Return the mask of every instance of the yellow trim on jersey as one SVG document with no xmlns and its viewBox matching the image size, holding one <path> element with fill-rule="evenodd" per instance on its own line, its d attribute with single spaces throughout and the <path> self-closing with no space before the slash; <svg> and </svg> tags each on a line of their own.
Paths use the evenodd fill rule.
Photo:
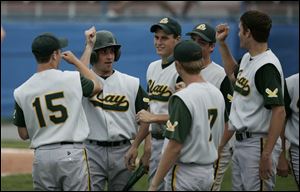
<svg viewBox="0 0 300 192">
<path fill-rule="evenodd" d="M 176 187 L 176 174 L 179 167 L 178 165 L 174 165 L 172 172 L 172 176 L 171 180 L 172 178 L 171 183 L 172 191 L 175 191 Z"/>
<path fill-rule="evenodd" d="M 83 153 L 84 151 L 84 159 L 86 163 L 87 171 L 86 169 L 88 176 L 88 191 L 91 191 L 91 180 L 90 176 L 89 163 L 88 162 L 86 149 L 84 147 L 83 151 L 84 149 Z"/>
</svg>

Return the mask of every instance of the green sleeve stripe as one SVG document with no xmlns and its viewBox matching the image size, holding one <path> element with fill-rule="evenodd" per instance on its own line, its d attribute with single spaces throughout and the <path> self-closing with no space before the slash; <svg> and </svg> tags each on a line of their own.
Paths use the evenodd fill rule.
<svg viewBox="0 0 300 192">
<path fill-rule="evenodd" d="M 13 121 L 14 125 L 18 126 L 19 127 L 26 127 L 26 125 L 23 111 L 17 103 L 16 101 L 15 103 L 15 108 L 13 117 Z"/>
<path fill-rule="evenodd" d="M 148 108 L 148 103 L 149 99 L 148 95 L 140 85 L 139 88 L 135 102 L 135 107 L 136 113 L 143 109 L 147 110 Z"/>
<path fill-rule="evenodd" d="M 88 79 L 81 75 L 80 76 L 81 83 L 83 94 L 83 96 L 87 97 L 91 96 L 92 93 L 94 88 L 94 84 L 92 80 Z"/>
</svg>

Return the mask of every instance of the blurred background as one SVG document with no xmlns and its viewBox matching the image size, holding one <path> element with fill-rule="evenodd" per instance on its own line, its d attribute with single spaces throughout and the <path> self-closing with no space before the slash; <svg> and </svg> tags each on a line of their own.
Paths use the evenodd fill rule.
<svg viewBox="0 0 300 192">
<path fill-rule="evenodd" d="M 115 68 L 120 71 L 139 78 L 143 87 L 146 88 L 146 71 L 149 63 L 159 58 L 156 54 L 153 44 L 153 35 L 150 31 L 150 26 L 166 16 L 177 19 L 182 26 L 182 39 L 188 39 L 185 33 L 189 32 L 198 23 L 205 22 L 215 26 L 220 23 L 227 22 L 230 26 L 231 32 L 227 41 L 235 58 L 238 59 L 244 54 L 245 50 L 239 48 L 238 25 L 240 15 L 247 10 L 254 9 L 263 11 L 269 14 L 273 20 L 273 26 L 269 40 L 269 46 L 275 54 L 279 57 L 286 77 L 295 73 L 299 72 L 299 1 L 293 1 L 110 1 L 5 1 L 1 1 L 1 24 L 5 31 L 5 36 L 1 43 L 1 120 L 11 118 L 14 106 L 13 90 L 29 78 L 36 70 L 36 64 L 31 51 L 31 43 L 35 36 L 45 32 L 51 32 L 60 37 L 67 37 L 69 41 L 69 46 L 63 50 L 71 50 L 80 58 L 85 44 L 84 31 L 94 25 L 97 30 L 109 30 L 114 33 L 121 46 L 121 59 L 115 64 Z M 219 53 L 217 46 L 211 57 L 217 63 L 223 65 Z M 75 70 L 75 68 L 63 61 L 60 68 L 64 70 Z"/>
</svg>

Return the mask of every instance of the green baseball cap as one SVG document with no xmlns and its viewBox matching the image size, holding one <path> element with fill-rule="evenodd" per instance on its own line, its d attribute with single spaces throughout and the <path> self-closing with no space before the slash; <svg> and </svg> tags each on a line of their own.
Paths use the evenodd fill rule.
<svg viewBox="0 0 300 192">
<path fill-rule="evenodd" d="M 191 34 L 199 35 L 201 38 L 210 43 L 215 43 L 216 41 L 215 35 L 216 35 L 215 29 L 209 25 L 205 23 L 201 23 L 197 25 L 196 25 L 191 32 L 186 33 L 186 35 L 193 35 Z"/>
<path fill-rule="evenodd" d="M 45 33 L 38 36 L 33 40 L 32 45 L 32 51 L 35 55 L 42 56 L 47 56 L 51 55 L 54 51 L 65 47 L 68 45 L 68 40 L 65 38 L 58 38 L 53 35 L 54 34 L 49 33 Z"/>
<path fill-rule="evenodd" d="M 199 45 L 195 42 L 191 40 L 185 40 L 180 42 L 175 46 L 174 51 L 174 59 L 180 62 L 186 62 L 197 61 L 201 59 L 202 57 L 202 49 L 200 45 Z"/>
<path fill-rule="evenodd" d="M 181 36 L 181 27 L 179 23 L 175 20 L 171 18 L 167 17 L 165 17 L 159 21 L 159 23 L 152 25 L 150 29 L 151 32 L 156 32 L 157 29 L 162 29 L 165 33 L 169 34 L 173 34 L 176 35 Z"/>
</svg>

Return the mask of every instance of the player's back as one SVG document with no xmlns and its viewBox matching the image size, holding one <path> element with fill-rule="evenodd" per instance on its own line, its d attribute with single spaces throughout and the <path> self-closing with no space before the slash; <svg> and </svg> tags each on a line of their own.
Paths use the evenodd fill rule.
<svg viewBox="0 0 300 192">
<path fill-rule="evenodd" d="M 189 110 L 193 120 L 191 133 L 186 140 L 187 140 L 189 144 L 183 147 L 182 152 L 184 155 L 182 162 L 190 161 L 204 164 L 214 162 L 217 158 L 217 149 L 222 135 L 224 130 L 224 121 L 225 105 L 223 97 L 220 91 L 213 85 L 208 82 L 202 83 L 193 83 L 189 85 L 186 88 L 174 94 L 179 96 L 182 99 Z M 201 151 L 201 156 L 196 155 L 194 154 Z"/>
<path fill-rule="evenodd" d="M 75 72 L 67 71 L 63 72 L 59 70 L 52 69 L 36 73 L 29 79 L 14 91 L 14 96 L 17 103 L 22 110 L 23 110 L 25 122 L 31 142 L 31 147 L 35 148 L 42 145 L 66 141 L 76 141 L 81 142 L 87 137 L 89 130 L 85 114 L 82 105 L 82 98 L 83 96 L 79 72 Z"/>
</svg>

